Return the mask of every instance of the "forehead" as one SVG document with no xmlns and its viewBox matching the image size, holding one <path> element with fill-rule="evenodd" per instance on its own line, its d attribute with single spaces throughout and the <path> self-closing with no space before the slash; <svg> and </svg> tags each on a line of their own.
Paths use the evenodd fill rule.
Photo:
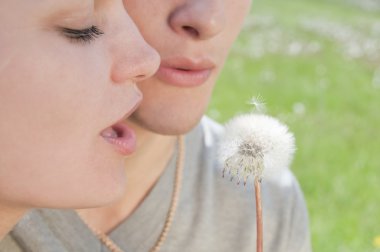
<svg viewBox="0 0 380 252">
<path fill-rule="evenodd" d="M 72 6 L 84 6 L 93 5 L 95 1 L 96 0 L 37 0 L 39 1 L 31 0 L 12 0 L 14 1 L 21 2 L 29 4 L 36 6 L 55 6 L 59 7 Z"/>
<path fill-rule="evenodd" d="M 15 14 L 18 12 L 32 13 L 60 11 L 68 11 L 78 9 L 86 9 L 93 8 L 95 0 L 36 0 L 1 0 L 0 2 L 1 10 L 6 11 L 10 11 Z"/>
<path fill-rule="evenodd" d="M 78 10 L 86 10 L 93 9 L 95 0 L 39 0 L 38 3 L 39 7 L 44 10 L 49 11 L 66 12 Z M 32 0 L 27 0 L 28 2 Z M 36 2 L 37 1 L 32 1 L 32 2 Z"/>
</svg>

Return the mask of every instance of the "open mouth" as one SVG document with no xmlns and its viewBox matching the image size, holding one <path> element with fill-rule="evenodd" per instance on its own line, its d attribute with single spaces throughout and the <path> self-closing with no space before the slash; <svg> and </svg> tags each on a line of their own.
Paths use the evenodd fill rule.
<svg viewBox="0 0 380 252">
<path fill-rule="evenodd" d="M 101 136 L 109 143 L 114 146 L 114 147 L 120 154 L 125 155 L 129 155 L 133 153 L 135 151 L 136 147 L 136 137 L 135 133 L 127 124 L 125 120 L 123 120 L 107 128 L 100 133 Z"/>
</svg>

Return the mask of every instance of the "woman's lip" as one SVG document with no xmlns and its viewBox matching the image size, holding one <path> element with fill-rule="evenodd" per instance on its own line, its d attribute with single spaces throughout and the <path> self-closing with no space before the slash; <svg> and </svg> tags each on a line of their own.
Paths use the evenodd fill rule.
<svg viewBox="0 0 380 252">
<path fill-rule="evenodd" d="M 156 74 L 157 78 L 170 85 L 178 86 L 183 87 L 189 87 L 201 85 L 206 82 L 215 66 L 215 64 L 210 60 L 206 58 L 198 58 L 198 59 L 183 57 L 172 57 L 163 59 L 159 68 Z"/>
<path fill-rule="evenodd" d="M 136 135 L 134 131 L 128 126 L 126 121 L 124 120 L 123 120 L 109 127 L 102 131 L 100 135 L 109 143 L 114 146 L 115 150 L 119 152 L 120 154 L 125 155 L 129 155 L 133 153 L 135 151 L 136 147 Z"/>
<path fill-rule="evenodd" d="M 131 109 L 117 122 L 103 130 L 100 134 L 107 142 L 113 145 L 116 151 L 123 155 L 130 155 L 135 151 L 136 147 L 136 135 L 134 131 L 128 126 L 126 120 L 138 107 L 141 103 L 142 99 L 140 97 L 136 102 L 132 109 Z"/>
</svg>

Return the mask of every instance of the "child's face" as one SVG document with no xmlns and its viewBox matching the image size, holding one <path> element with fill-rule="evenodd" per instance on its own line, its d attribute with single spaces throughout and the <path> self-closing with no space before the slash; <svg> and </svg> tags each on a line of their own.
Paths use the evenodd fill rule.
<svg viewBox="0 0 380 252">
<path fill-rule="evenodd" d="M 102 205 L 114 200 L 122 194 L 125 188 L 124 161 L 126 155 L 133 151 L 135 141 L 132 133 L 125 129 L 118 129 L 119 137 L 125 146 L 116 143 L 118 139 L 111 127 L 131 113 L 141 100 L 142 96 L 134 83 L 152 75 L 158 67 L 159 59 L 157 53 L 145 43 L 140 34 L 123 7 L 122 0 L 42 0 L 38 1 L 18 0 L 1 0 L 0 5 L 0 138 L 0 204 L 4 203 L 27 207 L 84 207 Z"/>
<path fill-rule="evenodd" d="M 123 0 L 124 4 L 128 12 L 136 23 L 146 41 L 157 50 L 161 57 L 161 65 L 157 73 L 152 77 L 143 82 L 138 84 L 144 95 L 143 103 L 132 117 L 138 124 L 158 133 L 173 134 L 181 134 L 187 131 L 197 123 L 207 107 L 215 82 L 227 56 L 231 46 L 240 31 L 244 19 L 250 8 L 251 0 Z"/>
</svg>

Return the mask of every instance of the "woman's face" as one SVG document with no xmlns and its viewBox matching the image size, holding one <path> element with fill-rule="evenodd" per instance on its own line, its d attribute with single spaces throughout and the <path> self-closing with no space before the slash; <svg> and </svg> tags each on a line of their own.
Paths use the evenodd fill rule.
<svg viewBox="0 0 380 252">
<path fill-rule="evenodd" d="M 23 207 L 65 207 L 76 208 L 103 205 L 120 197 L 125 189 L 124 158 L 134 150 L 135 139 L 133 133 L 126 125 L 120 122 L 132 112 L 141 100 L 142 96 L 134 83 L 150 76 L 156 71 L 159 63 L 158 54 L 146 44 L 125 10 L 121 0 L 43 0 L 37 1 L 15 0 L 1 0 L 0 5 L 0 149 L 0 204 L 10 204 Z"/>
<path fill-rule="evenodd" d="M 249 11 L 251 0 L 124 0 L 124 4 L 128 12 L 136 23 L 146 41 L 157 50 L 161 57 L 161 65 L 157 73 L 152 77 L 138 84 L 144 95 L 144 100 L 139 108 L 133 115 L 133 120 L 140 125 L 158 133 L 171 134 L 180 134 L 186 132 L 196 124 L 205 111 L 217 77 L 223 65 L 232 44 L 240 31 L 244 18 Z"/>
</svg>

